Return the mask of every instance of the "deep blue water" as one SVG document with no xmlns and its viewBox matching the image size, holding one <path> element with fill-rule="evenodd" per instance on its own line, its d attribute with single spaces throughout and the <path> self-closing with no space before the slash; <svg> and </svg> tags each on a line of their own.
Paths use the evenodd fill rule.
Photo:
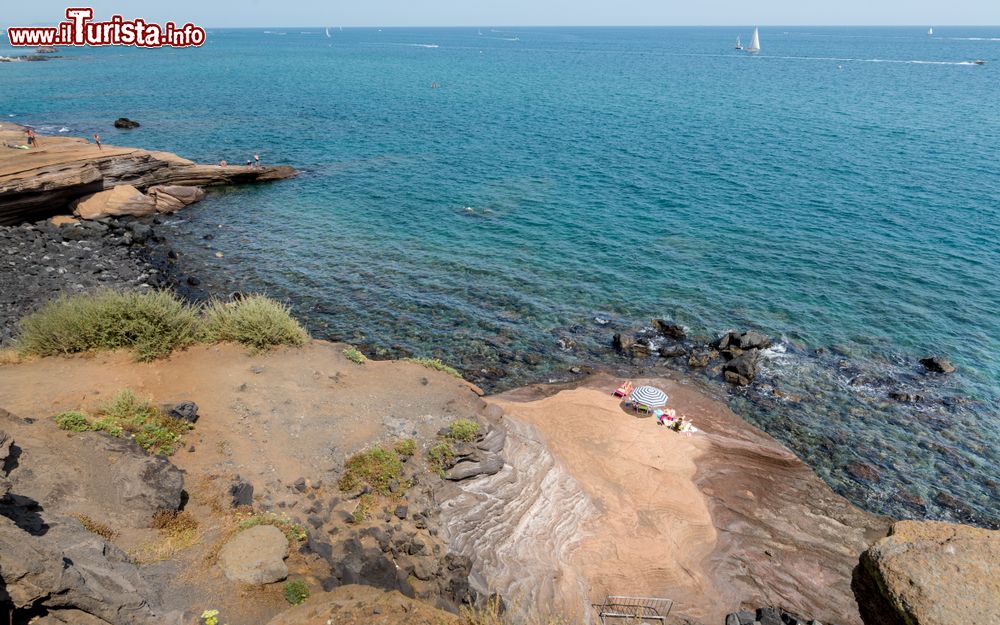
<svg viewBox="0 0 1000 625">
<path fill-rule="evenodd" d="M 749 41 L 749 27 L 612 29 L 350 29 L 325 36 L 321 28 L 210 31 L 208 45 L 196 50 L 75 49 L 50 62 L 0 64 L 0 113 L 12 120 L 86 136 L 100 131 L 106 142 L 170 150 L 197 160 L 242 162 L 258 151 L 266 163 L 290 163 L 305 172 L 292 182 L 220 192 L 179 216 L 171 226 L 188 266 L 214 291 L 262 290 L 290 300 L 316 334 L 392 350 L 436 354 L 471 371 L 508 369 L 502 385 L 560 372 L 580 361 L 606 358 L 609 333 L 666 316 L 701 334 L 754 326 L 784 340 L 770 356 L 761 388 L 732 405 L 798 453 L 838 490 L 875 511 L 1000 524 L 1000 404 L 1000 27 L 939 28 L 932 39 L 920 28 L 762 28 L 762 53 L 755 58 L 732 49 L 737 35 Z M 921 374 L 915 359 L 933 353 L 947 354 L 961 370 L 945 380 Z M 912 406 L 886 400 L 889 389 L 916 390 L 930 399 Z M 125 133 L 109 126 L 119 115 L 138 119 L 143 128 Z M 861 463 L 877 468 L 878 477 L 847 468 Z M 558 349 L 562 336 L 578 343 L 573 350 Z"/>
</svg>

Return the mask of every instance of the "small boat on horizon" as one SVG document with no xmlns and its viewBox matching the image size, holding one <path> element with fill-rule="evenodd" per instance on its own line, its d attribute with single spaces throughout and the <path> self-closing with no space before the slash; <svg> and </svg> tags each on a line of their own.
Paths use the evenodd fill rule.
<svg viewBox="0 0 1000 625">
<path fill-rule="evenodd" d="M 329 27 L 326 27 L 325 30 L 325 34 L 327 38 L 331 38 L 331 35 Z"/>
<path fill-rule="evenodd" d="M 740 37 L 738 35 L 735 47 L 736 50 L 743 50 L 743 45 L 742 45 Z"/>
<path fill-rule="evenodd" d="M 927 35 L 930 37 L 932 37 L 934 33 L 933 30 L 932 26 L 931 28 L 929 28 Z"/>
<path fill-rule="evenodd" d="M 984 60 L 978 59 L 972 62 L 976 65 L 985 65 L 986 63 L 986 61 Z"/>
<path fill-rule="evenodd" d="M 748 53 L 755 54 L 760 52 L 759 29 L 755 27 L 751 41 L 746 50 Z"/>
</svg>

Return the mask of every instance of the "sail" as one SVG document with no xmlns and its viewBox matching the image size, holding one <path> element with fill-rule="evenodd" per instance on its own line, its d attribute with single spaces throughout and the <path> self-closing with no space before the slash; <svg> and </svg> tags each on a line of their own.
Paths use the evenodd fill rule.
<svg viewBox="0 0 1000 625">
<path fill-rule="evenodd" d="M 747 52 L 755 53 L 760 51 L 759 33 L 758 28 L 755 27 L 751 42 L 747 48 Z"/>
<path fill-rule="evenodd" d="M 743 46 L 742 45 L 740 37 L 738 35 L 736 43 L 736 49 L 742 49 Z"/>
<path fill-rule="evenodd" d="M 326 27 L 325 32 L 327 38 L 331 38 L 329 27 Z"/>
<path fill-rule="evenodd" d="M 933 29 L 931 26 L 928 31 L 928 36 L 933 36 Z"/>
</svg>

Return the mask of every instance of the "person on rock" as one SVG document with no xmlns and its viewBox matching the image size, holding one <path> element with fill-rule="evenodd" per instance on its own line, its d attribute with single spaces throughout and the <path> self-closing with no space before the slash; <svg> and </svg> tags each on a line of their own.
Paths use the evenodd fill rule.
<svg viewBox="0 0 1000 625">
<path fill-rule="evenodd" d="M 100 135 L 96 133 L 93 136 L 93 137 L 97 146 L 101 151 L 103 150 Z"/>
<path fill-rule="evenodd" d="M 262 167 L 261 166 L 261 160 L 259 154 L 255 153 L 254 156 L 255 166 L 258 168 Z"/>
<path fill-rule="evenodd" d="M 36 135 L 33 128 L 28 127 L 26 130 L 27 139 L 27 143 L 29 147 L 35 148 L 39 146 Z"/>
</svg>

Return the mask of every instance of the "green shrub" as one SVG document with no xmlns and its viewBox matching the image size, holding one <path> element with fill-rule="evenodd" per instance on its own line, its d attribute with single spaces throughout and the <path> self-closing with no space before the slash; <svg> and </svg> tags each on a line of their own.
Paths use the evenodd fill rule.
<svg viewBox="0 0 1000 625">
<path fill-rule="evenodd" d="M 454 441 L 471 442 L 475 440 L 479 433 L 480 428 L 479 424 L 474 421 L 467 419 L 458 419 L 449 426 L 446 437 Z"/>
<path fill-rule="evenodd" d="M 92 429 L 89 419 L 83 413 L 76 411 L 68 411 L 60 414 L 55 417 L 57 426 L 61 429 L 76 432 L 82 432 Z"/>
<path fill-rule="evenodd" d="M 121 436 L 125 433 L 129 433 L 140 447 L 153 453 L 170 456 L 181 444 L 183 434 L 192 428 L 188 422 L 163 415 L 149 400 L 140 398 L 130 390 L 126 389 L 116 394 L 111 400 L 101 405 L 98 409 L 99 419 L 92 424 L 93 429 L 104 431 L 113 436 Z"/>
<path fill-rule="evenodd" d="M 431 465 L 439 474 L 443 475 L 445 468 L 450 466 L 455 456 L 455 452 L 450 441 L 446 440 L 441 440 L 431 447 L 427 452 L 428 461 Z"/>
<path fill-rule="evenodd" d="M 254 514 L 240 518 L 237 522 L 237 529 L 241 531 L 260 525 L 273 525 L 282 531 L 290 542 L 304 542 L 308 537 L 306 529 L 302 526 L 295 523 L 284 514 L 280 516 L 270 512 Z"/>
<path fill-rule="evenodd" d="M 459 379 L 463 379 L 461 373 L 454 368 L 446 364 L 439 359 L 435 358 L 403 358 L 404 361 L 416 364 L 438 371 L 440 371 Z"/>
<path fill-rule="evenodd" d="M 49 356 L 103 349 L 131 349 L 137 360 L 146 361 L 169 354 L 172 350 L 193 343 L 197 334 L 199 322 L 196 310 L 166 291 L 126 292 L 103 291 L 96 294 L 67 296 L 50 302 L 37 311 L 21 320 L 18 347 L 21 353 L 40 356 Z"/>
<path fill-rule="evenodd" d="M 362 364 L 367 361 L 367 357 L 364 354 L 354 347 L 350 347 L 343 350 L 343 355 L 349 360 L 357 364 Z"/>
<path fill-rule="evenodd" d="M 403 472 L 403 466 L 397 452 L 384 449 L 377 445 L 365 451 L 354 455 L 345 462 L 344 473 L 337 484 L 342 491 L 353 491 L 367 484 L 373 491 L 386 496 L 391 493 L 390 485 L 394 480 L 398 481 L 402 489 L 409 487 L 400 478 Z"/>
<path fill-rule="evenodd" d="M 257 352 L 266 350 L 277 345 L 287 345 L 300 346 L 309 338 L 307 333 L 299 323 L 291 316 L 289 307 L 261 295 L 251 295 L 232 302 L 214 302 L 205 307 L 203 338 L 210 342 L 235 342 L 246 346 Z"/>
<path fill-rule="evenodd" d="M 310 595 L 307 584 L 301 580 L 288 581 L 284 586 L 284 597 L 291 605 L 298 605 L 304 602 Z"/>
<path fill-rule="evenodd" d="M 416 440 L 412 438 L 407 438 L 397 442 L 394 447 L 395 452 L 400 456 L 412 456 L 415 454 L 417 445 Z"/>
</svg>

